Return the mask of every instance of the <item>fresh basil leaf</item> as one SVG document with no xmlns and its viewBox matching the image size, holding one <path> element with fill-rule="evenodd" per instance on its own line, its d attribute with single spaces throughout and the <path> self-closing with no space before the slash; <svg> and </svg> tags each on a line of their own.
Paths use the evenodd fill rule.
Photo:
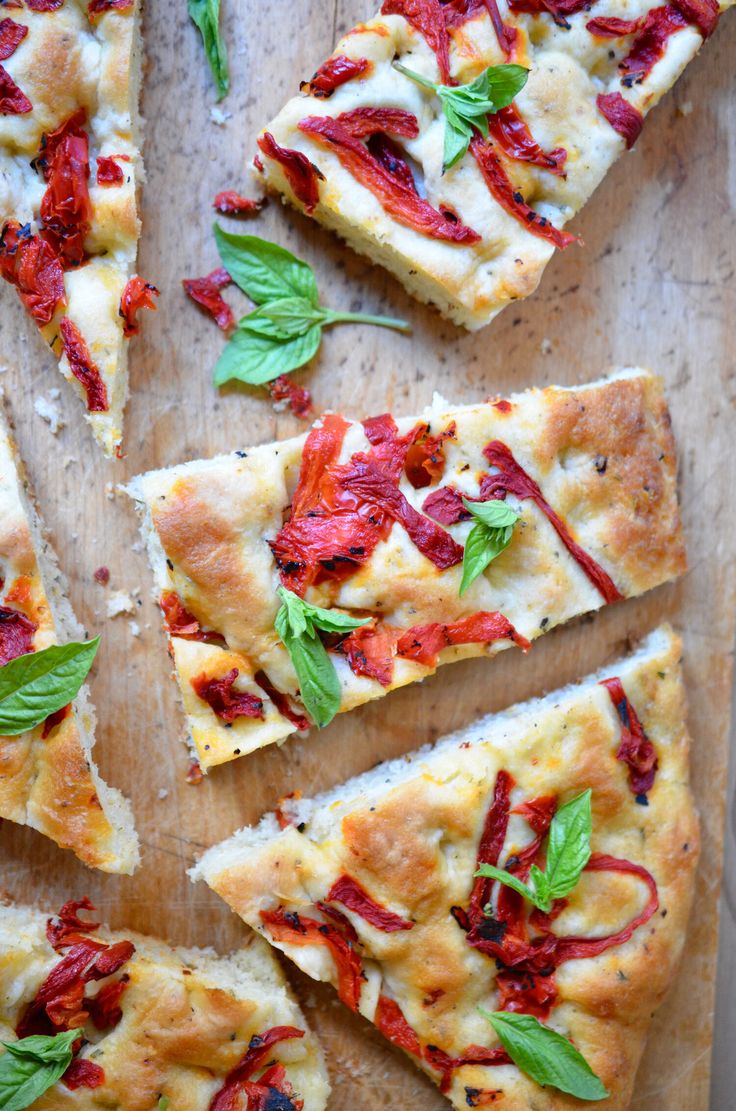
<svg viewBox="0 0 736 1111">
<path fill-rule="evenodd" d="M 488 115 L 496 112 L 510 104 L 526 83 L 529 71 L 524 67 L 514 64 L 503 64 L 489 67 L 468 85 L 452 86 L 437 84 L 397 62 L 393 65 L 403 74 L 422 86 L 435 92 L 440 100 L 445 118 L 445 133 L 443 159 L 443 171 L 456 164 L 467 150 L 474 127 L 478 129 L 484 137 L 488 136 Z"/>
<path fill-rule="evenodd" d="M 529 886 L 514 875 L 505 870 L 483 862 L 475 873 L 475 877 L 484 877 L 493 879 L 513 889 L 533 903 L 537 905 L 537 895 L 533 888 Z"/>
<path fill-rule="evenodd" d="M 58 1081 L 70 1064 L 73 1056 L 72 1045 L 80 1036 L 79 1030 L 70 1030 L 54 1036 L 32 1036 L 16 1042 L 2 1043 L 7 1052 L 0 1057 L 0 1111 L 24 1111 Z"/>
<path fill-rule="evenodd" d="M 577 884 L 591 854 L 590 844 L 592 829 L 591 790 L 587 789 L 560 808 L 552 819 L 549 832 L 545 873 L 552 899 L 566 897 Z"/>
<path fill-rule="evenodd" d="M 299 682 L 301 699 L 311 718 L 320 729 L 326 726 L 335 716 L 339 710 L 341 701 L 341 689 L 336 671 L 327 651 L 316 633 L 305 632 L 295 637 L 290 631 L 285 630 L 280 635 L 289 654 Z"/>
<path fill-rule="evenodd" d="M 306 601 L 294 593 L 280 585 L 277 592 L 286 606 L 286 613 L 293 632 L 298 634 L 303 631 L 313 632 L 315 627 L 327 632 L 342 632 L 349 631 L 370 623 L 371 618 L 356 618 L 337 610 L 318 607 Z"/>
<path fill-rule="evenodd" d="M 266 303 L 239 321 L 239 328 L 258 334 L 277 339 L 291 339 L 303 335 L 316 323 L 323 323 L 326 315 L 319 309 L 315 309 L 305 298 L 294 297 L 280 299 Z"/>
<path fill-rule="evenodd" d="M 313 325 L 307 332 L 288 340 L 277 339 L 242 328 L 236 330 L 223 350 L 215 367 L 213 379 L 215 385 L 220 386 L 234 379 L 255 385 L 264 384 L 309 362 L 319 348 L 322 333 L 320 325 Z"/>
<path fill-rule="evenodd" d="M 31 729 L 68 704 L 76 697 L 89 671 L 96 654 L 100 637 L 91 641 L 54 646 L 15 658 L 0 668 L 0 736 L 15 736 Z"/>
<path fill-rule="evenodd" d="M 540 1085 L 554 1087 L 581 1100 L 596 1101 L 606 1098 L 609 1093 L 582 1055 L 571 1042 L 531 1015 L 505 1012 L 490 1012 L 479 1006 L 479 1011 L 487 1018 L 515 1065 Z"/>
<path fill-rule="evenodd" d="M 215 223 L 214 232 L 217 247 L 223 265 L 238 286 L 257 306 L 272 301 L 294 297 L 303 298 L 313 307 L 318 307 L 319 297 L 315 276 L 310 266 L 279 245 L 252 235 L 245 235 L 228 232 Z"/>
<path fill-rule="evenodd" d="M 219 30 L 220 14 L 220 0 L 188 0 L 188 11 L 191 18 L 198 28 L 202 37 L 205 51 L 217 90 L 217 100 L 223 99 L 229 88 L 229 76 L 226 50 Z"/>
<path fill-rule="evenodd" d="M 484 524 L 492 528 L 500 529 L 515 525 L 520 518 L 520 514 L 508 505 L 503 499 L 493 499 L 483 502 L 477 502 L 462 498 L 465 508 Z"/>
<path fill-rule="evenodd" d="M 157 1111 L 169 1111 L 170 1102 L 167 1096 L 161 1096 L 158 1103 L 157 1107 Z"/>
</svg>

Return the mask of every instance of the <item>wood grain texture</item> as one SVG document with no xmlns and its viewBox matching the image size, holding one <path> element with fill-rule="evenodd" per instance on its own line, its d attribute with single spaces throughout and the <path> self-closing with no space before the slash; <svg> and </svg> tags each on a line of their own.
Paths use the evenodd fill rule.
<svg viewBox="0 0 736 1111">
<path fill-rule="evenodd" d="M 587 243 L 553 259 L 537 295 L 471 337 L 409 299 L 395 282 L 314 226 L 273 202 L 248 229 L 287 245 L 315 265 L 325 302 L 337 308 L 390 312 L 410 319 L 415 331 L 409 340 L 375 328 L 332 329 L 311 368 L 298 376 L 312 388 L 318 407 L 334 406 L 358 417 L 385 410 L 411 415 L 438 389 L 452 401 L 467 402 L 530 385 L 583 382 L 611 364 L 639 362 L 665 375 L 679 447 L 683 511 L 692 567 L 682 582 L 545 637 L 525 660 L 510 652 L 493 662 L 469 661 L 332 723 L 323 733 L 215 770 L 199 788 L 186 785 L 182 722 L 131 504 L 113 486 L 142 470 L 293 434 L 299 423 L 246 388 L 214 392 L 209 376 L 222 343 L 218 330 L 184 299 L 179 280 L 205 273 L 218 263 L 210 231 L 213 195 L 222 188 L 250 189 L 245 173 L 256 130 L 330 51 L 335 37 L 368 12 L 361 0 L 338 4 L 331 15 L 313 0 L 274 7 L 258 0 L 229 0 L 227 26 L 234 89 L 222 106 L 232 116 L 220 127 L 209 118 L 214 99 L 197 38 L 180 4 L 150 4 L 146 19 L 149 62 L 145 98 L 148 173 L 140 272 L 162 289 L 160 308 L 131 348 L 133 398 L 127 411 L 126 460 L 103 462 L 87 428 L 77 428 L 78 402 L 64 388 L 59 405 L 68 424 L 55 439 L 33 409 L 34 397 L 64 384 L 9 288 L 0 293 L 0 357 L 22 448 L 79 615 L 90 633 L 104 633 L 92 688 L 100 719 L 98 757 L 103 774 L 132 797 L 144 848 L 144 866 L 133 879 L 96 876 L 32 832 L 5 824 L 0 832 L 0 888 L 46 908 L 88 892 L 110 924 L 158 933 L 177 943 L 236 947 L 244 928 L 203 885 L 191 886 L 183 871 L 196 852 L 257 817 L 295 786 L 310 794 L 516 700 L 544 692 L 606 663 L 664 617 L 684 631 L 693 751 L 693 783 L 702 814 L 704 846 L 693 919 L 682 974 L 653 1025 L 633 1107 L 700 1111 L 707 1106 L 736 593 L 736 518 L 732 510 L 736 465 L 732 444 L 736 373 L 729 333 L 736 315 L 735 238 L 736 140 L 731 126 L 736 19 L 728 17 L 672 95 L 651 115 L 635 152 L 622 158 L 574 226 Z M 295 975 L 294 981 L 328 1052 L 334 1086 L 333 1111 L 397 1108 L 437 1111 L 447 1105 L 426 1080 L 328 992 Z M 106 602 L 113 590 L 134 591 L 135 615 L 106 619 Z M 103 563 L 111 569 L 110 587 L 95 584 L 92 572 Z"/>
</svg>

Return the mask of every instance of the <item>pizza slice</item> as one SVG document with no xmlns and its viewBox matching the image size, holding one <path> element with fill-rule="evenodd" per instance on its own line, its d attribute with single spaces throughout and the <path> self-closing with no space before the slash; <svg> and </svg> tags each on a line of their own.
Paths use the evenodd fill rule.
<svg viewBox="0 0 736 1111">
<path fill-rule="evenodd" d="M 536 390 L 479 404 L 450 409 L 441 399 L 418 419 L 383 416 L 360 422 L 327 413 L 306 436 L 143 475 L 128 487 L 140 508 L 190 733 L 204 769 L 276 741 L 431 674 L 440 664 L 518 646 L 526 651 L 538 636 L 572 617 L 645 591 L 682 573 L 685 559 L 676 495 L 675 452 L 661 381 L 645 371 L 629 369 L 583 387 Z M 500 515 L 501 527 L 483 523 Z"/>
<path fill-rule="evenodd" d="M 127 349 L 130 336 L 138 331 L 137 314 L 142 307 L 154 308 L 155 288 L 134 273 L 140 228 L 136 193 L 142 176 L 141 127 L 138 111 L 141 63 L 140 0 L 13 0 L 4 4 L 0 33 L 0 274 L 15 287 L 24 305 L 59 360 L 61 370 L 80 397 L 96 439 L 108 456 L 119 451 L 127 392 Z"/>
<path fill-rule="evenodd" d="M 627 1108 L 652 1015 L 664 996 L 683 946 L 698 854 L 698 825 L 688 782 L 688 751 L 679 639 L 663 626 L 650 635 L 634 654 L 575 685 L 493 716 L 402 759 L 381 765 L 313 800 L 296 800 L 205 853 L 191 875 L 207 882 L 242 918 L 313 977 L 334 984 L 343 1002 L 370 1020 L 436 1082 L 458 1110 L 495 1103 L 514 1108 L 568 1108 L 574 1104 L 549 1086 L 544 1092 L 497 1035 L 483 1011 L 540 1037 L 539 1023 L 571 1042 L 610 1094 L 606 1107 Z M 543 1063 L 553 1067 L 560 1044 L 538 1051 Z"/>
<path fill-rule="evenodd" d="M 138 844 L 129 803 L 119 792 L 103 783 L 93 761 L 95 714 L 84 686 L 73 704 L 53 714 L 31 731 L 15 736 L 0 737 L 0 817 L 32 827 L 63 847 L 70 849 L 86 864 L 110 872 L 132 873 L 139 860 Z M 29 492 L 28 481 L 0 412 L 0 667 L 16 658 L 60 642 L 85 640 L 64 592 L 65 582 L 44 533 Z"/>
<path fill-rule="evenodd" d="M 551 256 L 578 239 L 563 228 L 584 204 L 615 160 L 637 140 L 645 117 L 693 58 L 733 0 L 634 0 L 384 0 L 379 15 L 354 28 L 259 136 L 256 163 L 267 187 L 345 239 L 351 247 L 389 269 L 418 299 L 432 303 L 453 321 L 473 330 L 487 325 L 508 303 L 533 294 Z M 529 71 L 526 83 L 517 96 L 518 70 L 492 70 L 490 79 L 482 77 L 488 67 L 520 66 Z M 473 89 L 457 94 L 457 87 L 475 83 Z"/>
<path fill-rule="evenodd" d="M 28 1039 L 42 1037 L 47 1058 L 52 1046 L 69 1047 L 59 1069 L 60 1078 L 31 1103 L 16 1104 L 37 1111 L 85 1111 L 105 1107 L 126 1111 L 229 1111 L 243 1107 L 277 1111 L 323 1111 L 330 1090 L 320 1048 L 288 988 L 276 959 L 260 939 L 250 935 L 241 950 L 222 958 L 211 949 L 173 948 L 151 937 L 99 928 L 89 915 L 94 909 L 87 899 L 68 903 L 51 918 L 27 907 L 0 905 L 0 1039 L 14 1057 L 26 1049 L 28 1067 L 32 1069 L 34 1045 Z M 5 1058 L 0 1055 L 3 1095 L 12 1099 L 14 1090 L 2 1073 Z"/>
</svg>

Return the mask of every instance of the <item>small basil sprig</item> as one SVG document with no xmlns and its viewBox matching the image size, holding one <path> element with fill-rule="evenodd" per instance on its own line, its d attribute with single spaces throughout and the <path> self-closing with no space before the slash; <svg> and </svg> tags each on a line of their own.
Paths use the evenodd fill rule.
<svg viewBox="0 0 736 1111">
<path fill-rule="evenodd" d="M 545 913 L 549 912 L 555 899 L 563 898 L 574 889 L 591 855 L 590 842 L 592 830 L 591 790 L 587 789 L 559 809 L 551 821 L 548 840 L 545 872 L 533 863 L 529 874 L 529 885 L 507 871 L 488 864 L 481 864 L 475 875 L 494 879 L 517 891 Z"/>
<path fill-rule="evenodd" d="M 216 87 L 218 101 L 223 99 L 229 88 L 229 75 L 226 51 L 220 32 L 220 0 L 188 0 L 188 9 L 189 15 L 201 33 L 205 51 Z"/>
<path fill-rule="evenodd" d="M 485 502 L 473 502 L 463 498 L 464 507 L 478 520 L 466 538 L 463 561 L 463 573 L 459 593 L 463 595 L 470 585 L 485 569 L 510 543 L 514 526 L 521 516 L 504 501 L 496 499 Z"/>
<path fill-rule="evenodd" d="M 167 1096 L 161 1096 L 158 1103 L 157 1107 L 157 1111 L 169 1111 L 170 1102 Z"/>
<path fill-rule="evenodd" d="M 232 234 L 215 223 L 214 234 L 222 263 L 236 284 L 258 307 L 242 319 L 217 362 L 214 373 L 214 382 L 218 387 L 234 379 L 255 385 L 264 384 L 307 363 L 319 349 L 323 327 L 342 322 L 357 322 L 379 325 L 405 332 L 411 330 L 406 322 L 389 317 L 333 311 L 321 306 L 315 276 L 310 266 L 284 248 L 255 236 Z"/>
<path fill-rule="evenodd" d="M 502 1012 L 490 1012 L 479 1006 L 479 1011 L 491 1024 L 505 1049 L 518 1068 L 542 1086 L 552 1086 L 581 1100 L 596 1101 L 603 1099 L 609 1094 L 599 1077 L 595 1074 L 583 1056 L 571 1042 L 529 1014 Z"/>
<path fill-rule="evenodd" d="M 51 1036 L 34 1035 L 15 1042 L 1 1043 L 6 1051 L 0 1058 L 0 1111 L 22 1111 L 29 1107 L 59 1080 L 70 1064 L 73 1056 L 72 1044 L 81 1036 L 77 1028 Z"/>
<path fill-rule="evenodd" d="M 321 728 L 327 725 L 339 711 L 341 696 L 340 684 L 334 665 L 318 634 L 318 629 L 325 632 L 346 633 L 368 623 L 370 619 L 356 619 L 337 611 L 311 605 L 292 592 L 280 586 L 277 591 L 283 602 L 275 618 L 275 629 L 287 649 L 299 681 L 301 698 L 312 720 Z"/>
<path fill-rule="evenodd" d="M 100 638 L 96 637 L 93 641 L 53 646 L 15 658 L 0 668 L 0 736 L 17 736 L 39 724 L 49 716 L 73 701 L 86 678 L 96 654 Z"/>
<path fill-rule="evenodd" d="M 502 64 L 488 67 L 472 82 L 466 85 L 452 86 L 438 84 L 395 61 L 394 66 L 401 73 L 422 86 L 433 91 L 440 99 L 445 119 L 443 172 L 455 165 L 466 153 L 475 128 L 486 138 L 489 133 L 487 116 L 510 104 L 526 83 L 529 70 L 517 64 Z"/>
</svg>

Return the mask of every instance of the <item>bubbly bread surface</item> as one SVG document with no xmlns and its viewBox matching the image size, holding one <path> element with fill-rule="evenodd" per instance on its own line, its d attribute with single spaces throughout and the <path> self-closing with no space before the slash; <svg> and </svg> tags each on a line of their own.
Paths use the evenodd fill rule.
<svg viewBox="0 0 736 1111">
<path fill-rule="evenodd" d="M 453 409 L 440 399 L 418 419 L 384 417 L 362 423 L 328 415 L 306 436 L 142 475 L 128 489 L 140 506 L 159 597 L 168 616 L 170 643 L 190 733 L 203 769 L 282 739 L 299 727 L 299 687 L 291 661 L 274 628 L 280 582 L 298 591 L 303 551 L 284 554 L 284 521 L 294 523 L 294 493 L 312 483 L 363 465 L 375 485 L 357 515 L 375 522 L 370 496 L 390 500 L 398 517 L 369 552 L 345 537 L 344 515 L 323 506 L 300 515 L 297 525 L 308 531 L 317 515 L 330 553 L 334 526 L 334 559 L 322 559 L 303 594 L 309 602 L 372 620 L 368 639 L 353 652 L 347 641 L 328 645 L 341 687 L 342 712 L 431 674 L 439 664 L 531 642 L 550 628 L 612 600 L 590 576 L 583 562 L 591 558 L 618 597 L 633 597 L 681 574 L 686 564 L 677 502 L 675 448 L 660 380 L 646 371 L 629 369 L 583 387 L 533 390 L 507 398 Z M 437 498 L 479 497 L 499 475 L 484 453 L 490 444 L 501 444 L 537 487 L 567 540 L 534 498 L 507 494 L 507 500 L 521 515 L 508 548 L 460 595 L 463 547 L 473 524 L 467 511 L 454 524 L 438 524 Z M 205 688 L 212 679 L 263 703 L 259 716 L 228 716 Z M 430 443 L 430 473 L 417 478 L 416 456 L 408 452 L 398 478 L 381 452 L 411 440 L 420 457 Z M 337 428 L 335 465 L 322 467 L 319 445 Z M 511 625 L 513 632 L 468 633 L 469 626 L 494 618 Z M 450 548 L 451 565 L 441 568 L 421 537 L 428 532 L 433 543 Z M 374 645 L 384 646 L 383 671 L 365 661 Z M 435 656 L 420 649 L 428 631 L 440 639 Z"/>
<path fill-rule="evenodd" d="M 274 1043 L 268 1052 L 266 1064 L 282 1064 L 295 1099 L 302 1098 L 304 1111 L 322 1111 L 326 1104 L 329 1086 L 321 1051 L 289 989 L 278 964 L 264 942 L 250 933 L 242 949 L 223 958 L 210 949 L 173 948 L 160 941 L 131 931 L 81 930 L 82 935 L 111 946 L 130 941 L 135 951 L 114 975 L 86 987 L 85 1003 L 125 977 L 118 1020 L 101 1031 L 89 1018 L 81 1029 L 85 1040 L 77 1058 L 101 1068 L 105 1077 L 97 1087 L 71 1090 L 60 1081 L 31 1105 L 32 1111 L 88 1111 L 113 1107 L 120 1111 L 156 1111 L 161 1097 L 168 1098 L 170 1107 L 179 1111 L 207 1111 L 231 1072 L 263 1035 L 274 1028 L 285 1027 L 302 1032 Z M 40 987 L 72 948 L 54 951 L 46 935 L 46 915 L 24 906 L 0 906 L 0 1040 L 10 1042 Z M 298 1107 L 284 1093 L 278 1107 Z M 256 1083 L 265 1069 L 262 1063 L 249 1078 Z M 100 1016 L 93 1002 L 91 1012 Z M 80 912 L 88 920 L 91 911 Z"/>
<path fill-rule="evenodd" d="M 19 736 L 0 737 L 0 817 L 34 828 L 62 847 L 70 849 L 86 864 L 110 872 L 132 873 L 139 860 L 138 841 L 128 800 L 101 780 L 93 760 L 95 715 L 84 686 L 72 707 Z M 84 639 L 84 633 L 74 617 L 64 593 L 65 582 L 44 535 L 31 498 L 23 466 L 17 458 L 14 444 L 0 411 L 0 665 L 18 656 L 61 642 Z"/>
<path fill-rule="evenodd" d="M 506 304 L 533 294 L 556 247 L 570 242 L 562 229 L 588 199 L 613 163 L 635 139 L 644 117 L 674 83 L 716 25 L 719 9 L 716 0 L 704 1 L 699 24 L 692 6 L 663 7 L 646 0 L 606 0 L 596 4 L 496 0 L 490 5 L 472 0 L 388 0 L 378 15 L 354 28 L 338 43 L 331 58 L 262 131 L 258 157 L 267 186 L 345 239 L 354 249 L 386 267 L 420 300 L 431 302 L 452 320 L 473 330 L 488 324 Z M 436 83 L 470 84 L 487 66 L 514 62 L 529 69 L 528 82 L 514 102 L 514 117 L 503 120 L 500 133 L 492 131 L 486 176 L 472 151 L 443 173 L 444 120 L 439 99 L 393 68 L 396 61 Z M 354 114 L 376 109 L 409 113 L 415 125 L 384 123 L 379 140 L 358 130 L 364 154 L 343 133 L 356 127 Z M 412 175 L 412 186 L 435 212 L 418 223 L 405 168 L 396 168 L 397 154 Z M 343 134 L 323 137 L 310 121 L 327 117 L 338 121 Z M 629 23 L 618 35 L 590 30 L 597 18 L 605 25 Z M 449 210 L 452 222 L 474 231 L 475 237 L 455 235 L 442 219 Z M 331 66 L 345 74 L 347 61 L 355 67 L 354 75 L 332 87 Z M 269 135 L 282 151 L 295 152 L 309 162 L 299 166 L 272 147 Z M 648 34 L 654 64 L 640 63 L 641 48 Z M 317 169 L 309 186 L 303 186 L 310 162 Z"/>
<path fill-rule="evenodd" d="M 575 1044 L 610 1092 L 604 1107 L 627 1108 L 651 1018 L 672 980 L 685 939 L 699 845 L 698 824 L 689 785 L 688 751 L 679 639 L 665 625 L 652 633 L 634 653 L 577 684 L 489 717 L 404 758 L 385 764 L 314 799 L 301 799 L 207 851 L 191 874 L 206 881 L 238 914 L 314 978 L 331 982 L 343 998 L 410 1054 L 460 1109 L 475 1105 L 469 1093 L 494 1093 L 503 1107 L 561 1109 L 578 1104 L 550 1087 L 543 1089 L 512 1064 L 482 1064 L 482 1052 L 498 1049 L 498 1040 L 477 1007 L 532 1013 Z M 548 922 L 531 916 L 514 893 L 502 912 L 499 890 L 477 890 L 474 875 L 479 859 L 491 862 L 493 843 L 499 866 L 518 870 L 520 860 L 539 859 L 543 810 L 565 803 L 589 787 L 592 791 L 591 865 Z M 657 761 L 650 783 L 641 784 L 620 754 L 625 720 L 640 725 Z M 536 962 L 528 955 L 513 967 L 484 950 L 477 938 L 510 943 L 505 931 L 519 945 L 551 937 L 560 947 Z M 589 940 L 620 934 L 620 940 L 597 953 L 584 950 Z M 325 923 L 343 939 L 327 945 L 314 922 Z M 613 678 L 621 682 L 621 692 L 602 685 Z M 501 786 L 508 792 L 503 827 Z M 560 955 L 572 939 L 577 952 Z"/>
<path fill-rule="evenodd" d="M 31 105 L 27 112 L 0 115 L 0 217 L 7 254 L 3 275 L 13 274 L 12 256 L 24 251 L 23 236 L 42 239 L 48 227 L 66 223 L 60 237 L 63 274 L 53 276 L 50 262 L 60 243 L 44 247 L 42 274 L 29 285 L 26 277 L 18 288 L 36 301 L 43 292 L 49 310 L 34 317 L 59 361 L 61 371 L 79 395 L 94 434 L 108 456 L 119 448 L 128 387 L 127 358 L 128 338 L 121 306 L 130 280 L 134 277 L 140 226 L 137 195 L 143 178 L 142 131 L 138 105 L 141 79 L 142 45 L 140 28 L 142 0 L 132 0 L 127 4 L 88 4 L 87 0 L 66 0 L 62 5 L 12 7 L 5 14 L 26 33 L 3 66 Z M 93 373 L 79 366 L 73 345 L 64 339 L 62 320 L 71 322 L 86 346 Z M 48 139 L 66 128 L 72 133 L 67 146 L 63 141 L 54 172 Z M 78 262 L 62 258 L 77 228 L 83 241 L 83 258 Z M 21 224 L 21 247 L 14 248 L 8 228 Z M 53 191 L 58 214 L 47 214 L 44 198 Z M 61 300 L 51 295 L 57 278 L 62 279 Z"/>
</svg>

